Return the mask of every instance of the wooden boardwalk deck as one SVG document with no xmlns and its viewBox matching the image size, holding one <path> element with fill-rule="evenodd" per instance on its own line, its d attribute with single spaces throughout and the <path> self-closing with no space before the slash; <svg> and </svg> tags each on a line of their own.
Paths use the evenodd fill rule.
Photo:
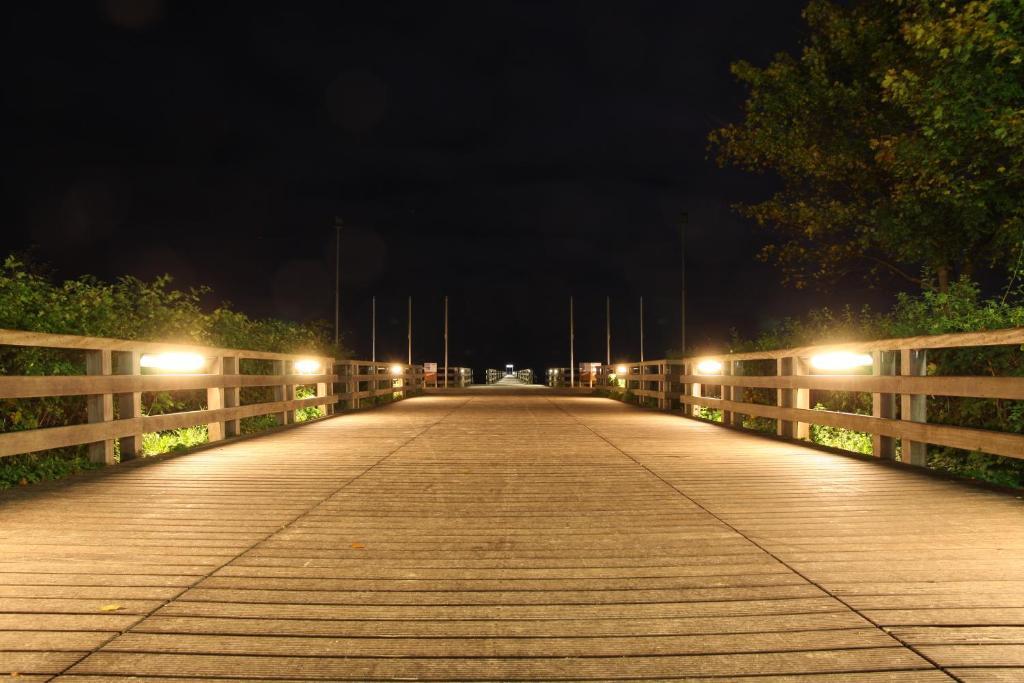
<svg viewBox="0 0 1024 683">
<path fill-rule="evenodd" d="M 0 675 L 18 671 L 20 681 L 269 679 L 648 679 L 792 681 L 1024 681 L 1024 502 L 1008 496 L 592 398 L 484 395 L 430 396 L 151 464 L 116 469 L 87 481 L 0 497 Z"/>
</svg>

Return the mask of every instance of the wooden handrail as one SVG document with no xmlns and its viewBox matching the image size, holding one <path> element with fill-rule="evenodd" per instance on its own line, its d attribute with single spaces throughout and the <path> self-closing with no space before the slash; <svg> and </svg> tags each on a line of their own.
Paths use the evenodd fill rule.
<svg viewBox="0 0 1024 683">
<path fill-rule="evenodd" d="M 351 409 L 363 407 L 363 399 L 388 396 L 404 398 L 424 387 L 423 366 L 346 359 L 338 360 L 318 354 L 280 353 L 187 344 L 129 340 L 0 329 L 0 346 L 32 347 L 83 351 L 86 363 L 86 375 L 0 376 L 0 399 L 87 396 L 88 423 L 0 433 L 0 457 L 88 443 L 91 460 L 104 463 L 114 463 L 114 440 L 119 440 L 122 460 L 141 455 L 143 433 L 207 424 L 210 442 L 240 434 L 240 419 L 272 414 L 280 425 L 295 422 L 295 410 L 322 405 L 329 416 L 338 404 Z M 190 391 L 206 390 L 206 409 L 158 415 L 142 415 L 141 397 L 144 392 Z M 173 374 L 163 373 L 144 374 L 140 363 L 143 353 L 190 352 L 206 358 L 206 373 Z M 248 387 L 273 387 L 273 400 L 241 405 L 240 389 Z M 240 360 L 271 361 L 271 374 L 240 374 Z M 320 363 L 317 374 L 301 374 L 294 371 L 295 362 L 309 358 Z M 295 399 L 295 389 L 301 386 L 316 387 L 315 397 Z"/>
<path fill-rule="evenodd" d="M 611 374 L 635 395 L 654 400 L 661 409 L 680 409 L 686 416 L 695 417 L 694 406 L 722 410 L 722 422 L 741 427 L 743 415 L 776 419 L 778 436 L 807 440 L 811 423 L 865 432 L 872 436 L 873 452 L 881 458 L 896 459 L 896 439 L 901 441 L 900 462 L 918 466 L 927 466 L 926 443 L 1024 459 L 1024 435 L 1020 434 L 972 428 L 967 426 L 930 424 L 927 420 L 927 396 L 944 396 L 986 399 L 1024 400 L 1024 377 L 958 376 L 927 375 L 927 350 L 1024 344 L 1024 327 L 999 330 L 826 344 L 746 353 L 714 354 L 640 362 L 630 361 L 601 367 L 602 384 L 608 385 Z M 830 351 L 854 351 L 872 354 L 871 374 L 827 374 L 809 369 L 808 358 Z M 871 393 L 872 415 L 810 409 L 810 390 Z M 775 360 L 775 375 L 740 375 L 741 362 Z M 775 406 L 745 401 L 744 388 L 775 390 Z M 723 363 L 720 374 L 710 375 L 696 372 L 698 362 L 714 359 Z M 703 396 L 705 386 L 718 387 L 719 396 Z M 623 366 L 627 372 L 615 374 Z"/>
</svg>

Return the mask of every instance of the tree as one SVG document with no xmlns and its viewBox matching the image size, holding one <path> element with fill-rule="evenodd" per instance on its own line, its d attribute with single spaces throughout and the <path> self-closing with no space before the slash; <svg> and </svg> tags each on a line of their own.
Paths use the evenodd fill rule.
<svg viewBox="0 0 1024 683">
<path fill-rule="evenodd" d="M 776 263 L 792 286 L 827 285 L 855 271 L 873 277 L 885 272 L 919 285 L 933 277 L 942 291 L 960 274 L 971 276 L 977 266 L 1003 268 L 1017 260 L 1024 237 L 1024 5 L 1018 0 L 858 0 L 846 7 L 824 0 L 812 0 L 803 13 L 810 33 L 799 57 L 779 53 L 764 69 L 739 61 L 731 71 L 750 88 L 742 121 L 713 131 L 708 139 L 720 165 L 777 174 L 782 187 L 766 201 L 737 205 L 741 212 L 776 232 L 776 239 L 761 250 L 760 257 Z"/>
</svg>

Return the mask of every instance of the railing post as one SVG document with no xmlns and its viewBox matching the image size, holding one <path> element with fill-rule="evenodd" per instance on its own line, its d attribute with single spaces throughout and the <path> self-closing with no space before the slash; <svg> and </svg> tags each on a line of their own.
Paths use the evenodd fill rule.
<svg viewBox="0 0 1024 683">
<path fill-rule="evenodd" d="M 281 376 L 281 384 L 274 386 L 274 401 L 288 401 L 292 400 L 294 392 L 294 386 L 287 383 L 284 377 L 289 373 L 290 369 L 291 361 L 273 360 L 273 374 Z M 294 410 L 286 410 L 274 414 L 275 418 L 279 425 L 285 425 L 294 422 Z"/>
<path fill-rule="evenodd" d="M 901 394 L 901 419 L 914 422 L 927 422 L 927 396 L 918 394 Z M 927 351 L 923 349 L 902 349 L 901 354 L 900 368 L 902 376 L 923 376 L 927 374 Z M 901 461 L 906 464 L 923 467 L 927 467 L 927 444 L 903 439 L 901 443 Z"/>
<path fill-rule="evenodd" d="M 744 387 L 734 385 L 731 390 L 731 400 L 735 403 L 744 403 Z M 731 414 L 731 425 L 737 427 L 743 427 L 742 413 L 734 411 Z M 728 361 L 731 367 L 731 374 L 734 378 L 742 374 L 737 371 L 740 361 Z"/>
<path fill-rule="evenodd" d="M 695 397 L 702 397 L 702 383 L 692 383 L 690 387 L 691 389 L 690 394 Z M 689 413 L 690 416 L 694 416 L 700 408 L 695 405 L 691 405 Z M 696 370 L 695 364 L 688 364 L 688 370 L 689 374 L 695 374 Z"/>
<path fill-rule="evenodd" d="M 721 399 L 727 401 L 732 401 L 732 386 L 722 383 L 720 393 Z M 722 371 L 723 379 L 728 378 L 732 376 L 732 361 L 726 360 L 722 362 Z M 732 412 L 724 409 L 722 411 L 722 424 L 725 425 L 731 424 L 732 420 Z"/>
<path fill-rule="evenodd" d="M 872 393 L 872 413 L 873 417 L 891 419 L 895 417 L 895 395 L 890 393 Z M 877 376 L 892 375 L 895 369 L 895 353 L 888 351 L 876 351 L 872 353 L 873 361 L 872 365 L 873 375 Z M 895 442 L 893 438 L 872 433 L 872 446 L 874 455 L 883 459 L 891 460 L 895 459 Z"/>
<path fill-rule="evenodd" d="M 667 381 L 667 375 L 668 367 L 667 363 L 659 363 L 657 366 L 659 376 L 658 387 L 659 396 L 658 399 L 658 406 L 659 410 L 666 410 L 667 406 L 666 404 L 667 400 L 666 394 L 668 382 Z"/>
<path fill-rule="evenodd" d="M 240 386 L 233 386 L 231 387 L 225 387 L 223 391 L 223 407 L 228 408 L 240 407 Z M 230 375 L 234 376 L 241 375 L 240 368 L 240 358 L 237 356 L 225 356 L 221 358 L 222 370 L 222 375 Z M 231 419 L 223 422 L 225 437 L 232 437 L 241 435 L 240 424 L 240 419 Z"/>
<path fill-rule="evenodd" d="M 89 423 L 108 422 L 113 421 L 113 394 L 106 393 L 87 396 L 87 414 Z M 86 370 L 88 375 L 97 375 L 108 376 L 112 374 L 112 355 L 110 350 L 86 351 Z M 114 439 L 107 439 L 102 441 L 91 443 L 87 446 L 89 458 L 93 463 L 111 464 L 115 463 L 114 454 Z"/>
<path fill-rule="evenodd" d="M 809 409 L 809 389 L 803 388 L 780 388 L 777 393 L 778 398 L 777 405 L 781 407 Z M 785 420 L 777 420 L 777 434 L 789 438 L 805 440 L 809 438 L 809 424 L 804 422 Z M 782 377 L 807 375 L 805 360 L 797 357 L 785 357 L 777 359 L 777 376 Z"/>
<path fill-rule="evenodd" d="M 316 384 L 316 396 L 320 398 L 327 397 L 333 394 L 334 382 L 321 382 Z M 323 359 L 322 374 L 331 375 L 335 374 L 335 370 L 333 366 L 333 361 L 329 359 Z M 322 405 L 325 417 L 332 415 L 334 411 L 334 404 L 326 403 Z"/>
<path fill-rule="evenodd" d="M 225 407 L 225 390 L 223 386 L 224 374 L 224 356 L 217 355 L 213 360 L 210 366 L 210 374 L 214 375 L 220 380 L 220 386 L 207 387 L 207 410 L 218 410 Z M 214 421 L 207 424 L 208 432 L 208 441 L 212 442 L 224 439 L 226 430 L 224 421 Z"/>
<path fill-rule="evenodd" d="M 141 392 L 121 393 L 114 396 L 118 416 L 120 420 L 137 418 L 142 416 L 141 400 Z M 140 362 L 141 354 L 135 351 L 112 353 L 112 368 L 114 374 L 140 376 L 141 372 Z M 118 440 L 121 462 L 130 460 L 142 455 L 142 432 L 121 437 Z"/>
</svg>

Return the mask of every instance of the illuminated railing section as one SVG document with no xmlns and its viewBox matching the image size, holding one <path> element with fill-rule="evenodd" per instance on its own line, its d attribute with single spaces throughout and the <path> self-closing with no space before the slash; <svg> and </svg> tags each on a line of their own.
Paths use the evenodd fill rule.
<svg viewBox="0 0 1024 683">
<path fill-rule="evenodd" d="M 774 420 L 777 436 L 803 440 L 810 438 L 810 424 L 838 428 L 870 434 L 873 455 L 917 466 L 927 466 L 927 444 L 1024 459 L 1024 434 L 928 422 L 927 397 L 934 396 L 1000 400 L 1024 400 L 1024 377 L 928 375 L 928 355 L 931 350 L 1015 346 L 1017 354 L 1024 350 L 1024 327 L 986 332 L 950 334 L 805 347 L 759 352 L 710 355 L 674 360 L 661 360 L 603 366 L 601 386 L 612 391 L 628 391 L 638 402 L 665 410 L 678 410 L 692 418 L 711 410 L 726 425 L 742 427 L 744 416 Z M 811 391 L 863 393 L 871 396 L 871 415 L 811 408 Z M 744 364 L 759 363 L 772 369 L 761 374 L 743 374 Z M 749 388 L 774 397 L 774 401 L 756 402 Z"/>
<path fill-rule="evenodd" d="M 108 464 L 115 462 L 115 441 L 121 461 L 141 456 L 143 434 L 206 425 L 209 442 L 242 435 L 240 420 L 270 415 L 279 426 L 296 423 L 296 411 L 321 406 L 325 416 L 333 414 L 337 407 L 355 409 L 379 404 L 385 395 L 388 401 L 406 397 L 423 389 L 423 367 L 400 364 L 381 364 L 304 354 L 291 354 L 7 330 L 0 330 L 0 346 L 70 350 L 84 353 L 86 375 L 0 375 L 0 399 L 29 399 L 86 396 L 87 423 L 0 433 L 0 457 L 87 444 L 91 461 Z M 145 392 L 205 391 L 205 408 L 155 415 L 142 414 L 142 397 Z M 265 388 L 258 394 L 268 399 L 243 404 L 243 389 Z M 258 361 L 266 372 L 242 374 L 242 362 Z M 297 398 L 299 387 L 312 396 Z"/>
</svg>

